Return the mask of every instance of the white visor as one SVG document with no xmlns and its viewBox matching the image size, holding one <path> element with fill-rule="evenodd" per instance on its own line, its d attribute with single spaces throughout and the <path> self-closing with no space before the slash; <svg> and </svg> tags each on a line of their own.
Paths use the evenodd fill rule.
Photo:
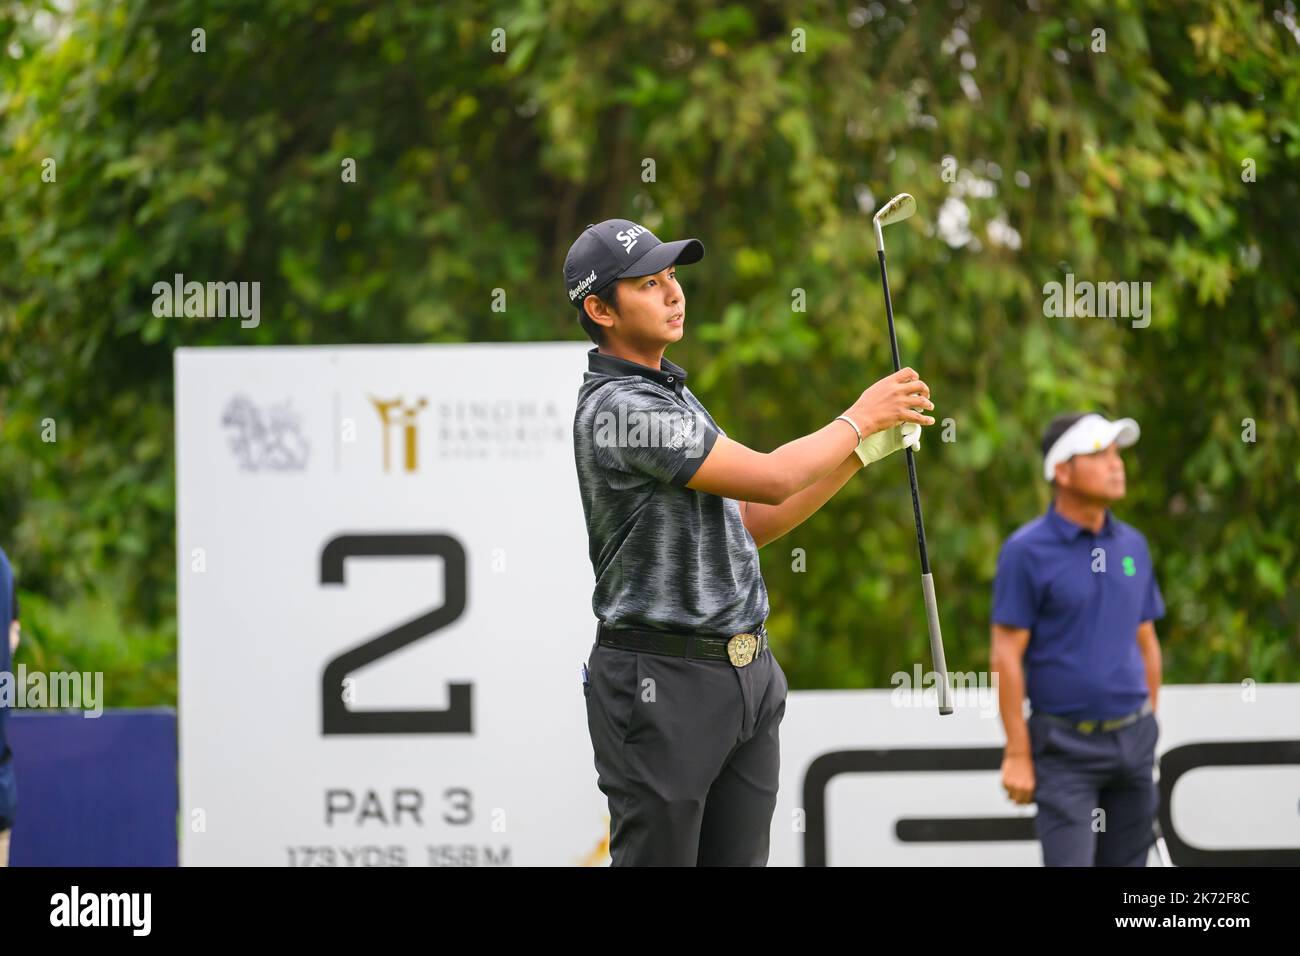
<svg viewBox="0 0 1300 956">
<path fill-rule="evenodd" d="M 1092 413 L 1082 417 L 1065 431 L 1049 449 L 1044 460 L 1044 477 L 1049 482 L 1054 479 L 1056 465 L 1067 461 L 1076 455 L 1096 453 L 1116 442 L 1122 449 L 1137 443 L 1141 431 L 1135 420 L 1126 418 L 1110 421 L 1098 414 Z"/>
</svg>

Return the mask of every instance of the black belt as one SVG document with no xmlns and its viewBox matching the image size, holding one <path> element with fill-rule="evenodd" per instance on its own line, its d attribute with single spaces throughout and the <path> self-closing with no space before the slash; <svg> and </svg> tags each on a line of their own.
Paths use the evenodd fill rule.
<svg viewBox="0 0 1300 956">
<path fill-rule="evenodd" d="M 602 622 L 598 622 L 597 644 L 620 649 L 673 656 L 696 660 L 723 661 L 743 668 L 768 647 L 766 626 L 761 623 L 755 631 L 726 636 L 675 633 L 606 627 Z"/>
<path fill-rule="evenodd" d="M 1067 726 L 1081 733 L 1090 734 L 1099 730 L 1105 732 L 1116 730 L 1136 722 L 1143 717 L 1154 711 L 1149 698 L 1139 710 L 1124 716 L 1107 720 L 1093 720 L 1077 721 L 1046 713 L 1040 713 L 1039 716 L 1049 721 Z"/>
</svg>

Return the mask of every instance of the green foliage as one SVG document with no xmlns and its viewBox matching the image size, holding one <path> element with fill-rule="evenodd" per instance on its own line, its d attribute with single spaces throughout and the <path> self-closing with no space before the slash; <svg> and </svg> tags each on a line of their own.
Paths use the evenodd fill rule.
<svg viewBox="0 0 1300 956">
<path fill-rule="evenodd" d="M 986 667 L 991 580 L 1000 540 L 1046 505 L 1036 438 L 1052 413 L 1090 407 L 1139 419 L 1144 438 L 1128 455 L 1131 495 L 1116 511 L 1148 534 L 1171 615 L 1160 626 L 1170 681 L 1297 680 L 1300 611 L 1299 296 L 1300 45 L 1274 7 L 1244 1 L 1041 4 L 866 4 L 796 5 L 523 0 L 515 5 L 89 1 L 64 14 L 48 3 L 0 3 L 0 535 L 19 572 L 29 636 L 21 655 L 107 668 L 110 705 L 174 702 L 175 594 L 172 349 L 185 345 L 582 339 L 558 292 L 563 253 L 586 222 L 627 215 L 666 236 L 699 235 L 710 252 L 683 274 L 690 300 L 687 342 L 671 354 L 731 436 L 766 451 L 823 425 L 890 367 L 869 213 L 894 192 L 913 192 L 920 214 L 890 232 L 891 273 L 904 361 L 921 370 L 958 439 L 945 444 L 932 429 L 918 461 L 950 667 Z M 778 649 L 795 686 L 879 686 L 928 655 L 904 465 L 891 459 L 858 477 L 809 523 L 763 550 Z M 179 272 L 188 278 L 261 281 L 263 324 L 154 317 L 152 285 Z M 1070 271 L 1080 280 L 1152 283 L 1151 323 L 1044 316 L 1043 286 Z M 944 208 L 968 212 L 971 241 L 951 246 L 936 230 Z M 1019 248 L 994 243 L 995 222 L 1016 229 Z M 507 290 L 508 312 L 490 311 L 494 288 Z M 357 161 L 357 183 L 341 182 L 343 159 Z M 807 571 L 790 570 L 794 547 L 807 550 Z M 207 53 L 192 52 L 191 30 L 205 29 Z M 1257 422 L 1258 441 L 1241 441 L 1244 418 Z M 57 160 L 57 182 L 42 182 L 44 159 Z M 945 155 L 960 169 L 955 184 L 941 176 Z M 504 28 L 507 52 L 492 52 L 493 29 Z"/>
</svg>

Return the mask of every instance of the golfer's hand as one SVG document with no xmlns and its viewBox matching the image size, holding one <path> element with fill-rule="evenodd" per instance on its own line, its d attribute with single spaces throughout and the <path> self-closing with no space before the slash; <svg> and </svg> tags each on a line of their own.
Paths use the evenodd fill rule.
<svg viewBox="0 0 1300 956">
<path fill-rule="evenodd" d="M 1035 779 L 1032 759 L 1029 754 L 1004 754 L 1002 765 L 1002 784 L 1009 798 L 1019 805 L 1032 803 L 1035 786 Z"/>
<path fill-rule="evenodd" d="M 845 414 L 857 424 L 864 437 L 908 422 L 920 425 L 931 425 L 936 421 L 923 411 L 935 408 L 929 398 L 930 389 L 912 368 L 906 367 L 880 380 L 865 390 Z"/>
</svg>

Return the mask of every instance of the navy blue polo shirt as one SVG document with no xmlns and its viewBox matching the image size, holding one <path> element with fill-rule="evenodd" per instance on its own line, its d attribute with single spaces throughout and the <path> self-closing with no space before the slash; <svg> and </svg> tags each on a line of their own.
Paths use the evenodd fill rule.
<svg viewBox="0 0 1300 956">
<path fill-rule="evenodd" d="M 1117 718 L 1138 710 L 1148 695 L 1144 664 L 1136 637 L 1139 623 L 1163 618 L 1166 609 L 1154 575 L 1148 544 L 1142 534 L 1107 511 L 1103 528 L 1095 534 L 1063 517 L 1050 505 L 1046 513 L 1019 528 L 1005 541 L 999 555 L 994 586 L 992 621 L 1008 627 L 1029 629 L 1031 634 L 1024 660 L 1026 692 L 1033 710 L 1080 720 Z"/>
</svg>

